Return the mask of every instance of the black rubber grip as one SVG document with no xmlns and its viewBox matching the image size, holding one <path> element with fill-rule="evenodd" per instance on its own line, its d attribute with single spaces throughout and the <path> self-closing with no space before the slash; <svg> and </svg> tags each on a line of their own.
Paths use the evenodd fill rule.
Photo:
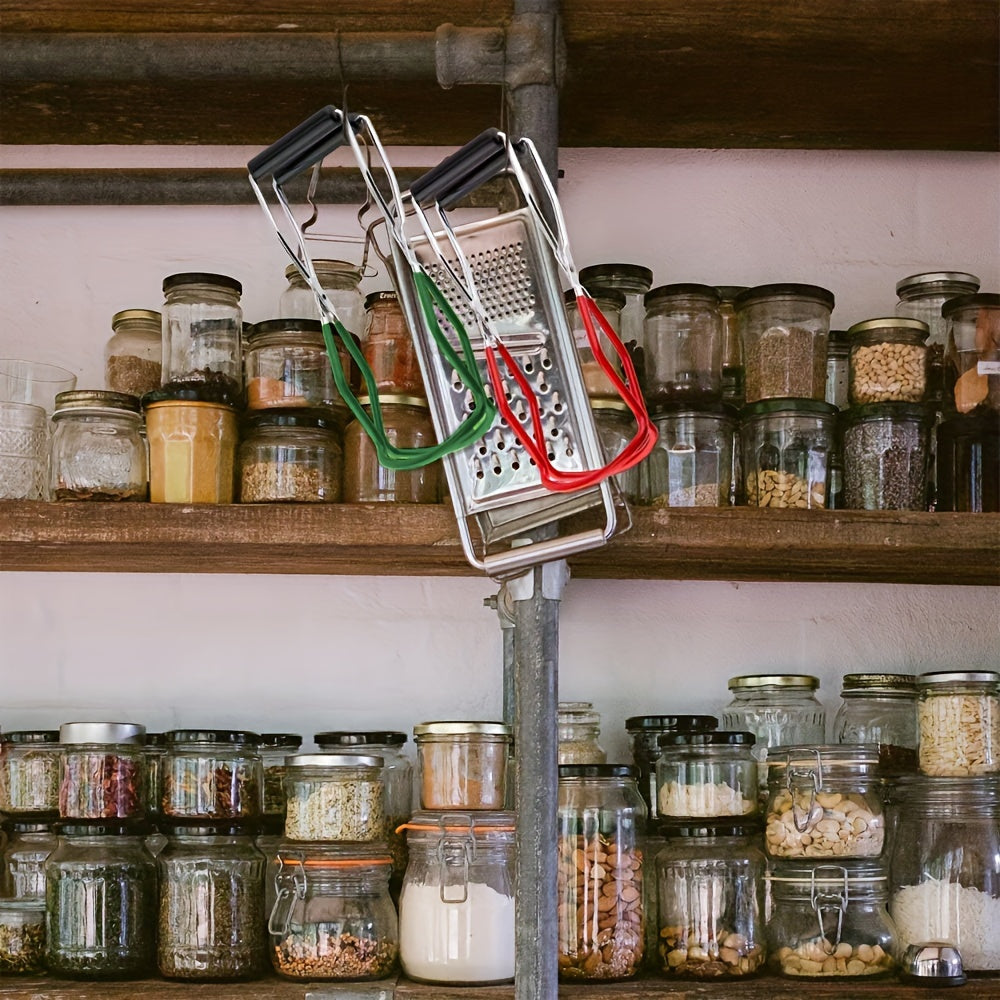
<svg viewBox="0 0 1000 1000">
<path fill-rule="evenodd" d="M 251 175 L 258 184 L 266 177 L 273 176 L 277 183 L 282 184 L 319 162 L 329 153 L 343 145 L 347 140 L 344 132 L 342 111 L 329 104 L 313 114 L 249 161 L 248 168 Z M 351 116 L 351 127 L 357 130 L 360 124 L 359 116 Z"/>
<path fill-rule="evenodd" d="M 422 176 L 411 185 L 410 192 L 412 198 L 423 207 L 437 202 L 446 209 L 475 189 L 501 172 L 508 161 L 504 139 L 497 129 L 492 128 L 483 132 Z"/>
</svg>

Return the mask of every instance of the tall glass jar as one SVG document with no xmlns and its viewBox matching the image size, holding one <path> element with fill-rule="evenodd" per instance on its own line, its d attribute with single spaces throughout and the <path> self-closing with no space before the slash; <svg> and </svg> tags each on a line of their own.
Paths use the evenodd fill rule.
<svg viewBox="0 0 1000 1000">
<path fill-rule="evenodd" d="M 363 348 L 365 360 L 371 370 L 380 396 L 384 393 L 400 396 L 424 397 L 426 393 L 417 355 L 409 327 L 395 291 L 377 291 L 366 296 L 364 305 L 366 316 Z"/>
<path fill-rule="evenodd" d="M 914 943 L 933 941 L 949 942 L 960 949 L 965 971 L 982 972 L 1000 970 L 1000 777 L 941 777 L 905 776 L 898 779 L 894 793 L 898 814 L 890 863 L 892 895 L 889 907 L 898 929 L 900 950 Z"/>
<path fill-rule="evenodd" d="M 162 317 L 159 312 L 145 309 L 127 309 L 114 314 L 111 321 L 113 333 L 105 347 L 105 374 L 106 388 L 110 391 L 139 397 L 160 387 L 162 379 Z"/>
<path fill-rule="evenodd" d="M 833 737 L 837 743 L 862 743 L 879 747 L 880 773 L 887 777 L 916 770 L 918 737 L 916 676 L 903 674 L 857 673 L 843 676 L 841 695 L 843 700 L 834 720 Z"/>
<path fill-rule="evenodd" d="M 599 743 L 601 721 L 599 713 L 595 711 L 591 702 L 559 702 L 557 708 L 558 760 L 559 765 L 578 764 L 604 764 L 606 760 L 606 753 Z"/>
<path fill-rule="evenodd" d="M 604 454 L 605 460 L 609 462 L 616 458 L 634 438 L 637 432 L 637 424 L 634 416 L 625 403 L 619 399 L 591 398 L 590 402 L 596 431 Z M 627 502 L 640 502 L 642 493 L 642 475 L 643 463 L 639 463 L 615 476 L 614 480 Z"/>
<path fill-rule="evenodd" d="M 830 330 L 828 335 L 827 350 L 827 369 L 825 401 L 844 411 L 849 404 L 849 370 L 850 344 L 847 330 Z"/>
<path fill-rule="evenodd" d="M 45 864 L 58 842 L 51 823 L 15 821 L 7 824 L 8 840 L 3 849 L 0 871 L 0 897 L 7 896 L 20 899 L 45 897 Z"/>
<path fill-rule="evenodd" d="M 43 971 L 44 965 L 46 909 L 44 900 L 34 899 L 0 899 L 0 979 L 13 975 L 37 974 Z"/>
<path fill-rule="evenodd" d="M 259 736 L 258 751 L 261 757 L 263 770 L 263 825 L 266 833 L 277 834 L 283 833 L 286 808 L 286 797 L 283 783 L 285 771 L 285 757 L 296 753 L 302 743 L 302 736 L 294 733 L 264 733 Z"/>
<path fill-rule="evenodd" d="M 44 819 L 57 817 L 59 808 L 60 762 L 59 732 L 55 730 L 23 730 L 0 733 L 0 812 L 10 817 Z"/>
<path fill-rule="evenodd" d="M 362 279 L 362 272 L 360 267 L 349 262 L 330 259 L 315 259 L 312 264 L 320 284 L 343 325 L 352 333 L 360 337 L 364 329 L 364 300 L 359 287 Z M 319 321 L 320 315 L 315 296 L 295 264 L 289 264 L 284 272 L 288 285 L 280 294 L 280 316 L 309 319 Z"/>
<path fill-rule="evenodd" d="M 955 377 L 954 388 L 955 407 L 960 414 L 968 413 L 980 408 L 985 410 L 1000 411 L 1000 293 L 981 294 L 951 298 L 942 307 L 942 314 L 948 325 L 948 340 L 947 357 Z"/>
<path fill-rule="evenodd" d="M 657 813 L 661 819 L 735 817 L 749 816 L 758 812 L 758 768 L 753 752 L 755 737 L 751 732 L 714 730 L 706 732 L 669 732 L 659 735 L 660 756 L 656 764 L 657 786 Z"/>
<path fill-rule="evenodd" d="M 563 980 L 615 980 L 633 977 L 642 965 L 645 939 L 642 837 L 648 815 L 636 784 L 637 770 L 626 765 L 560 765 L 557 814 L 558 973 Z"/>
<path fill-rule="evenodd" d="M 59 811 L 63 818 L 77 820 L 142 820 L 145 816 L 145 760 L 143 747 L 145 732 L 144 726 L 129 723 L 76 723 L 64 723 L 60 728 L 60 741 L 62 745 Z"/>
<path fill-rule="evenodd" d="M 735 300 L 743 292 L 747 290 L 746 286 L 715 286 L 720 297 L 719 310 L 722 326 L 722 401 L 739 409 L 746 403 L 745 377 L 745 367 L 743 361 L 743 351 L 735 309 Z"/>
<path fill-rule="evenodd" d="M 870 319 L 850 327 L 849 400 L 854 405 L 892 401 L 918 403 L 924 400 L 927 389 L 927 325 L 919 320 L 895 317 Z"/>
<path fill-rule="evenodd" d="M 960 415 L 938 425 L 936 437 L 937 447 L 937 511 L 1000 512 L 1000 414 L 988 412 Z"/>
<path fill-rule="evenodd" d="M 919 766 L 922 773 L 937 776 L 971 776 L 1000 773 L 1000 672 L 984 671 L 943 671 L 923 673 L 917 679 L 919 698 Z"/>
<path fill-rule="evenodd" d="M 142 420 L 138 397 L 105 391 L 75 390 L 58 394 L 56 398 L 50 449 L 50 495 L 53 500 L 145 501 L 147 497 L 148 475 L 146 446 L 140 434 Z"/>
<path fill-rule="evenodd" d="M 597 359 L 591 346 L 577 306 L 575 292 L 571 289 L 566 292 L 564 297 L 568 322 L 573 332 L 583 378 L 589 399 L 620 399 L 619 393 Z M 597 306 L 616 334 L 620 333 L 622 313 L 626 300 L 623 292 L 602 288 L 591 293 Z M 620 377 L 622 373 L 614 351 L 606 336 L 599 333 L 599 343 L 607 359 L 611 361 Z"/>
<path fill-rule="evenodd" d="M 423 723 L 413 727 L 417 752 L 420 807 L 426 810 L 500 810 L 506 800 L 507 768 L 512 740 L 512 728 L 504 723 L 471 721 L 438 721 Z"/>
<path fill-rule="evenodd" d="M 409 861 L 399 902 L 400 958 L 404 974 L 419 982 L 473 985 L 509 982 L 514 976 L 515 952 L 514 872 L 515 858 L 515 816 L 509 812 L 457 812 L 417 811 L 407 828 Z"/>
</svg>

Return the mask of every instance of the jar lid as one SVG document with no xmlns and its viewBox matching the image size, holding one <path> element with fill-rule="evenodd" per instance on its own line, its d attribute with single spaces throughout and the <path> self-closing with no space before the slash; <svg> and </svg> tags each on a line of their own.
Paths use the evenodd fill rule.
<svg viewBox="0 0 1000 1000">
<path fill-rule="evenodd" d="M 117 410 L 136 414 L 140 413 L 140 401 L 138 397 L 130 394 L 101 390 L 74 390 L 57 393 L 54 400 L 54 417 L 69 411 L 104 410 Z"/>
<path fill-rule="evenodd" d="M 477 837 L 490 837 L 499 834 L 513 834 L 516 829 L 516 813 L 509 811 L 457 811 L 418 810 L 407 823 L 398 828 L 421 835 L 426 834 L 464 833 Z"/>
<path fill-rule="evenodd" d="M 810 884 L 815 883 L 821 885 L 843 885 L 846 877 L 847 885 L 889 881 L 886 863 L 878 860 L 864 859 L 838 859 L 834 862 L 825 862 L 817 865 L 817 859 L 772 861 L 773 867 L 766 877 L 773 882 Z"/>
<path fill-rule="evenodd" d="M 364 301 L 364 308 L 369 311 L 374 305 L 382 303 L 394 303 L 398 302 L 398 295 L 396 291 L 392 290 L 381 290 L 367 294 Z"/>
<path fill-rule="evenodd" d="M 941 307 L 942 317 L 947 318 L 956 312 L 969 307 L 986 308 L 1000 308 L 1000 294 L 994 293 L 982 293 L 959 296 L 949 299 Z"/>
<path fill-rule="evenodd" d="M 89 722 L 73 722 L 60 725 L 59 742 L 66 744 L 144 744 L 145 726 L 129 723 Z"/>
<path fill-rule="evenodd" d="M 806 764 L 824 766 L 878 765 L 880 757 L 878 747 L 861 744 L 838 744 L 800 745 L 781 745 L 769 748 L 766 763 L 769 773 L 773 770 L 776 773 L 789 767 Z"/>
<path fill-rule="evenodd" d="M 696 297 L 705 299 L 713 305 L 718 305 L 721 298 L 720 294 L 716 287 L 697 283 L 673 283 L 659 286 L 650 290 L 644 297 L 644 303 L 647 308 L 659 302 L 676 297 Z"/>
<path fill-rule="evenodd" d="M 258 734 L 249 731 L 223 730 L 182 729 L 166 732 L 164 735 L 167 745 L 198 743 L 239 745 L 244 744 L 256 745 L 260 738 Z"/>
<path fill-rule="evenodd" d="M 592 411 L 613 412 L 618 412 L 627 415 L 631 413 L 629 406 L 623 401 L 619 399 L 609 398 L 590 398 L 589 403 Z"/>
<path fill-rule="evenodd" d="M 0 734 L 0 743 L 33 744 L 53 744 L 58 743 L 60 734 L 58 730 L 23 730 L 21 731 L 10 731 Z"/>
<path fill-rule="evenodd" d="M 53 822 L 40 822 L 36 820 L 26 821 L 16 819 L 0 824 L 5 831 L 18 834 L 25 833 L 32 833 L 47 834 L 53 832 L 54 826 Z"/>
<path fill-rule="evenodd" d="M 652 715 L 628 717 L 625 721 L 626 731 L 630 733 L 648 731 L 703 731 L 716 729 L 719 723 L 717 718 L 709 715 Z"/>
<path fill-rule="evenodd" d="M 165 733 L 146 733 L 145 740 L 145 745 L 147 749 L 164 747 L 166 744 Z"/>
<path fill-rule="evenodd" d="M 915 318 L 893 316 L 870 319 L 850 326 L 847 332 L 849 336 L 853 337 L 859 334 L 886 329 L 893 330 L 904 330 L 911 331 L 918 336 L 921 340 L 925 340 L 929 334 L 929 325 Z"/>
<path fill-rule="evenodd" d="M 119 836 L 142 837 L 147 836 L 152 830 L 150 824 L 144 821 L 131 821 L 103 819 L 90 820 L 70 819 L 54 823 L 54 832 L 60 836 L 85 836 L 89 837 L 102 836 Z"/>
<path fill-rule="evenodd" d="M 683 746 L 753 746 L 756 742 L 756 737 L 753 733 L 746 731 L 725 731 L 713 730 L 694 732 L 672 731 L 663 733 L 658 736 L 657 742 L 660 747 Z"/>
<path fill-rule="evenodd" d="M 625 306 L 627 300 L 624 292 L 612 288 L 604 287 L 587 288 L 585 283 L 581 281 L 587 291 L 595 301 L 599 299 L 608 301 L 616 308 L 620 310 Z M 564 302 L 568 305 L 574 305 L 578 299 L 574 289 L 569 289 L 564 292 Z"/>
<path fill-rule="evenodd" d="M 970 273 L 942 271 L 938 272 L 929 272 L 911 275 L 899 280 L 896 285 L 896 295 L 902 295 L 908 292 L 916 290 L 925 285 L 941 283 L 960 283 L 974 286 L 974 291 L 979 289 L 981 282 L 977 276 Z"/>
<path fill-rule="evenodd" d="M 893 691 L 916 691 L 916 675 L 887 673 L 854 673 L 844 675 L 842 682 L 842 692 L 855 691 L 878 691 L 882 690 Z"/>
<path fill-rule="evenodd" d="M 835 405 L 820 400 L 792 397 L 762 399 L 746 405 L 740 412 L 742 420 L 764 415 L 784 412 L 835 416 L 839 411 Z"/>
<path fill-rule="evenodd" d="M 624 263 L 601 263 L 587 266 L 579 271 L 579 282 L 590 290 L 590 286 L 619 288 L 625 291 L 646 292 L 652 286 L 653 272 L 643 265 Z"/>
<path fill-rule="evenodd" d="M 169 275 L 163 279 L 162 288 L 164 293 L 174 288 L 194 284 L 208 284 L 230 289 L 241 295 L 243 288 L 241 282 L 236 279 L 226 275 L 208 272 L 185 272 Z"/>
<path fill-rule="evenodd" d="M 333 770 L 339 768 L 383 768 L 384 760 L 381 756 L 343 753 L 322 753 L 320 754 L 303 754 L 287 756 L 284 762 L 286 768 L 316 768 L 328 770 Z"/>
<path fill-rule="evenodd" d="M 328 746 L 352 746 L 369 745 L 402 746 L 408 741 L 407 733 L 396 731 L 329 731 L 314 734 L 313 740 L 321 748 Z"/>
<path fill-rule="evenodd" d="M 162 316 L 160 312 L 154 310 L 133 308 L 135 309 L 127 309 L 116 312 L 112 317 L 111 322 L 112 330 L 123 322 L 140 320 L 143 321 L 154 322 L 158 324 L 162 324 Z"/>
<path fill-rule="evenodd" d="M 828 333 L 827 341 L 828 347 L 842 345 L 847 346 L 849 338 L 849 331 L 841 329 L 831 329 Z"/>
<path fill-rule="evenodd" d="M 252 429 L 260 427 L 298 427 L 334 431 L 339 429 L 338 422 L 331 416 L 327 416 L 323 411 L 299 410 L 264 410 L 251 412 L 244 417 L 246 427 Z"/>
<path fill-rule="evenodd" d="M 933 687 L 937 685 L 946 685 L 956 683 L 977 683 L 995 685 L 1000 683 L 1000 673 L 992 671 L 935 671 L 921 674 L 917 676 L 917 685 L 921 687 Z"/>
<path fill-rule="evenodd" d="M 721 818 L 717 820 L 694 820 L 690 819 L 674 820 L 661 820 L 657 826 L 658 832 L 667 839 L 721 836 L 736 837 L 751 837 L 759 835 L 763 827 L 761 820 L 738 820 L 731 818 Z"/>
<path fill-rule="evenodd" d="M 558 766 L 559 779 L 568 778 L 628 778 L 635 779 L 640 775 L 638 769 L 630 765 L 606 764 L 562 764 Z"/>
<path fill-rule="evenodd" d="M 820 687 L 819 679 L 810 675 L 784 674 L 765 674 L 763 675 L 744 675 L 731 678 L 728 683 L 729 690 L 764 687 L 774 687 L 797 688 L 815 690 Z"/>
<path fill-rule="evenodd" d="M 258 746 L 262 749 L 280 749 L 291 748 L 298 749 L 301 745 L 303 741 L 303 737 L 299 734 L 295 733 L 260 733 L 258 739 Z"/>
<path fill-rule="evenodd" d="M 337 274 L 342 275 L 360 280 L 362 275 L 361 267 L 350 262 L 336 259 L 314 259 L 312 264 L 317 277 L 323 274 L 333 275 Z M 297 264 L 288 264 L 283 272 L 287 281 L 295 277 L 303 277 Z"/>
<path fill-rule="evenodd" d="M 993 437 L 1000 435 L 1000 412 L 994 411 L 986 411 L 978 413 L 961 414 L 947 420 L 938 425 L 936 433 L 939 441 L 943 438 L 950 439 L 968 436 L 978 437 L 982 436 Z"/>
<path fill-rule="evenodd" d="M 832 292 L 820 286 L 797 283 L 772 283 L 749 288 L 738 296 L 735 303 L 737 310 L 753 303 L 770 299 L 790 297 L 810 300 L 827 307 L 832 310 L 835 304 L 835 298 Z"/>
<path fill-rule="evenodd" d="M 379 393 L 378 398 L 380 405 L 406 405 L 416 407 L 422 409 L 430 409 L 426 397 L 386 393 Z M 368 395 L 358 396 L 358 403 L 363 406 L 369 406 L 372 400 Z"/>
<path fill-rule="evenodd" d="M 306 333 L 311 335 L 310 342 L 317 337 L 322 338 L 322 325 L 319 320 L 304 318 L 276 318 L 249 325 L 245 332 L 247 345 L 252 345 L 254 341 L 271 334 L 278 333 Z"/>
<path fill-rule="evenodd" d="M 896 401 L 884 401 L 854 406 L 842 412 L 841 417 L 849 426 L 862 421 L 881 418 L 903 421 L 930 421 L 932 417 L 931 411 L 922 404 Z"/>
<path fill-rule="evenodd" d="M 437 721 L 422 723 L 414 726 L 414 737 L 442 735 L 446 736 L 479 735 L 486 735 L 510 737 L 513 731 L 511 726 L 498 722 L 460 721 Z"/>
<path fill-rule="evenodd" d="M 170 391 L 169 395 L 162 390 L 153 390 L 142 397 L 142 406 L 145 411 L 166 407 L 209 408 L 236 414 L 236 407 L 232 404 L 214 401 L 209 401 L 199 398 L 199 389 Z"/>
</svg>

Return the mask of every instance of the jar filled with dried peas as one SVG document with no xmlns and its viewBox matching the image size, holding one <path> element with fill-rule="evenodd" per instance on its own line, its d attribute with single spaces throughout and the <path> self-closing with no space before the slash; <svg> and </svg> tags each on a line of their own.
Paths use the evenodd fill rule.
<svg viewBox="0 0 1000 1000">
<path fill-rule="evenodd" d="M 396 291 L 378 291 L 368 295 L 365 300 L 366 321 L 363 342 L 364 358 L 370 368 L 379 393 L 424 397 L 425 393 L 423 378 L 412 336 Z"/>
<path fill-rule="evenodd" d="M 974 776 L 1000 773 L 1000 672 L 985 671 L 948 671 L 923 673 L 916 678 L 919 695 L 919 768 L 924 774 L 939 776 Z"/>
</svg>

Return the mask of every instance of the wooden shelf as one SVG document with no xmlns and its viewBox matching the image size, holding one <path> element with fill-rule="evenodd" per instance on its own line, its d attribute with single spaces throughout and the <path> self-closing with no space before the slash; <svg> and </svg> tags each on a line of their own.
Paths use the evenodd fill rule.
<svg viewBox="0 0 1000 1000">
<path fill-rule="evenodd" d="M 463 558 L 451 506 L 353 505 L 203 505 L 4 502 L 0 502 L 0 570 L 118 572 L 189 572 L 453 576 L 478 575 Z M 1000 585 L 1000 514 L 772 510 L 751 508 L 658 510 L 635 508 L 632 528 L 605 546 L 570 559 L 574 575 L 581 578 L 830 581 L 989 585 Z"/>
</svg>

